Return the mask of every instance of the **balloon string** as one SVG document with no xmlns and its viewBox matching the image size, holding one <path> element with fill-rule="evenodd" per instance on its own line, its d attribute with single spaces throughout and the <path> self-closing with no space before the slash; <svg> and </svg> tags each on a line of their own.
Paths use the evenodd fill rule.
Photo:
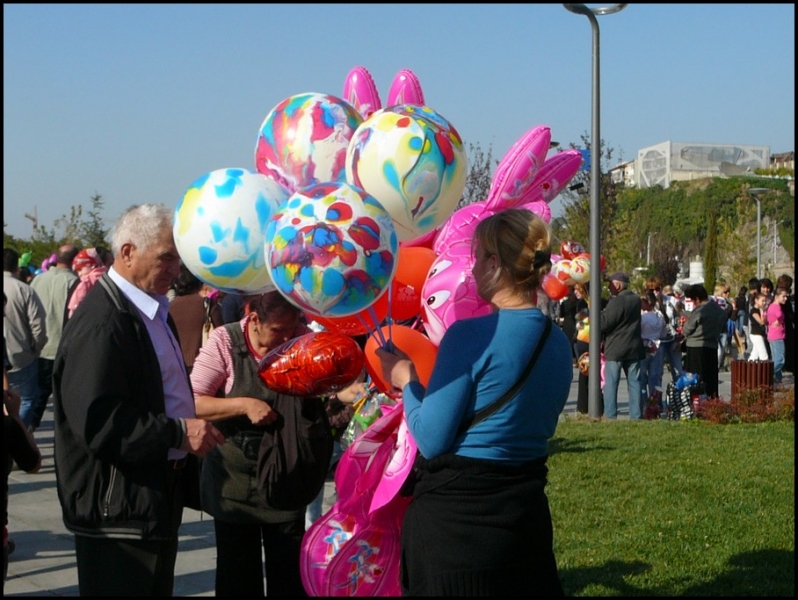
<svg viewBox="0 0 798 600">
<path fill-rule="evenodd" d="M 393 321 L 392 308 L 392 301 L 394 280 L 392 279 L 389 284 L 388 293 L 388 336 L 388 342 L 386 345 L 386 350 L 391 351 L 393 350 L 392 337 L 392 325 Z"/>
<path fill-rule="evenodd" d="M 375 324 L 375 330 L 379 337 L 382 346 L 383 346 L 389 351 L 393 348 L 390 342 L 390 338 L 387 342 L 381 329 L 378 317 L 374 309 L 373 305 L 368 307 L 368 313 L 374 322 Z M 389 326 L 389 337 L 390 335 L 390 324 Z"/>
<path fill-rule="evenodd" d="M 359 314 L 355 315 L 362 325 L 365 327 L 368 337 L 373 337 L 379 333 L 378 337 L 382 338 L 381 332 L 378 331 L 378 328 L 372 326 Z"/>
</svg>

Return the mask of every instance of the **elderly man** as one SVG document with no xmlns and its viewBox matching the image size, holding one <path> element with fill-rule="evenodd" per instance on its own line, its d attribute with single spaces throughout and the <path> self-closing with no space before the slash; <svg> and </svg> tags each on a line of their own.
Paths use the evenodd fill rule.
<svg viewBox="0 0 798 600">
<path fill-rule="evenodd" d="M 626 377 L 629 401 L 629 419 L 636 420 L 642 418 L 641 404 L 640 367 L 645 354 L 642 338 L 641 323 L 641 300 L 639 295 L 628 289 L 630 281 L 626 273 L 616 272 L 608 278 L 611 299 L 601 313 L 600 329 L 603 339 L 605 360 L 604 417 L 611 420 L 617 419 L 617 394 L 622 369 Z"/>
<path fill-rule="evenodd" d="M 178 271 L 180 259 L 172 235 L 173 211 L 164 205 L 142 204 L 125 210 L 112 231 L 114 265 L 89 292 L 65 326 L 55 360 L 54 389 L 55 462 L 58 494 L 66 527 L 74 533 L 80 595 L 134 596 L 172 596 L 179 526 L 187 488 L 198 475 L 195 455 L 201 457 L 225 439 L 211 423 L 195 417 L 194 401 L 165 294 Z"/>
</svg>

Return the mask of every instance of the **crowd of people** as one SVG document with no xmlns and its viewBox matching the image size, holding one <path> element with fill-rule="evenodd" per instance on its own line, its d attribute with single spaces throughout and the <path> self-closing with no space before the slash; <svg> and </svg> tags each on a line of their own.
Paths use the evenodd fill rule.
<svg viewBox="0 0 798 600">
<path fill-rule="evenodd" d="M 682 289 L 663 284 L 658 276 L 647 277 L 639 294 L 630 289 L 630 277 L 621 271 L 606 277 L 610 299 L 603 299 L 600 322 L 602 362 L 602 417 L 611 420 L 617 418 L 617 393 L 621 371 L 626 376 L 629 398 L 640 398 L 640 403 L 630 403 L 629 419 L 644 418 L 651 406 L 659 407 L 658 416 L 664 416 L 663 375 L 667 366 L 672 382 L 677 382 L 684 372 L 697 375 L 707 397 L 718 397 L 719 373 L 730 370 L 731 360 L 773 361 L 773 385 L 792 380 L 794 371 L 795 302 L 792 277 L 788 274 L 780 275 L 774 287 L 772 280 L 751 278 L 734 298 L 727 283 L 716 283 L 711 296 L 702 283 L 687 285 Z M 587 309 L 586 287 L 577 286 L 556 307 L 553 317 L 572 341 L 572 360 L 576 366 L 588 350 L 588 337 L 578 315 L 584 320 Z M 578 412 L 587 414 L 587 374 L 580 371 Z"/>
<path fill-rule="evenodd" d="M 172 232 L 173 211 L 162 204 L 140 204 L 125 211 L 111 230 L 111 250 L 62 245 L 48 269 L 24 282 L 16 250 L 4 248 L 4 412 L 6 453 L 24 470 L 35 473 L 42 461 L 33 437 L 52 395 L 56 482 L 65 525 L 74 536 L 80 595 L 172 595 L 179 528 L 185 506 L 200 509 L 212 515 L 217 551 L 215 595 L 305 595 L 298 565 L 304 531 L 320 516 L 322 497 L 291 510 L 276 510 L 262 499 L 255 476 L 257 453 L 265 428 L 280 418 L 278 396 L 258 376 L 259 360 L 283 342 L 312 330 L 313 322 L 277 291 L 251 295 L 224 294 L 202 282 L 181 263 Z M 404 595 L 561 594 L 546 487 L 548 445 L 569 395 L 574 368 L 589 348 L 588 285 L 577 286 L 559 303 L 546 301 L 540 285 L 551 268 L 551 230 L 543 220 L 524 209 L 507 209 L 478 223 L 472 245 L 478 296 L 493 306 L 492 314 L 455 322 L 442 337 L 429 384 L 422 386 L 411 358 L 399 347 L 378 349 L 383 375 L 398 398 L 419 451 L 402 531 L 401 584 Z M 708 396 L 718 396 L 718 376 L 730 359 L 773 360 L 775 385 L 781 383 L 794 366 L 794 301 L 791 276 L 750 281 L 732 298 L 728 285 L 718 284 L 710 295 L 701 283 L 677 290 L 650 276 L 638 291 L 620 270 L 605 278 L 607 291 L 591 335 L 600 335 L 603 359 L 602 414 L 607 421 L 617 419 L 621 373 L 627 380 L 630 419 L 644 419 L 653 405 L 662 414 L 665 365 L 674 382 L 685 372 L 698 374 Z M 327 398 L 297 398 L 295 403 L 324 402 L 329 425 L 339 437 L 354 413 L 353 401 L 375 391 L 362 378 Z M 577 411 L 587 413 L 588 370 L 579 369 Z M 481 543 L 464 545 L 457 541 L 472 533 Z M 13 551 L 13 541 L 5 530 L 4 549 Z M 528 339 L 521 347 L 503 341 Z"/>
</svg>

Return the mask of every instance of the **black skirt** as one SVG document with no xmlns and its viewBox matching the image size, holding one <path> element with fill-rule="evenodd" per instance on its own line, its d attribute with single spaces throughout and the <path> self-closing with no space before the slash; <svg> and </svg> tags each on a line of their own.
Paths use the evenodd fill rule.
<svg viewBox="0 0 798 600">
<path fill-rule="evenodd" d="M 495 461 L 474 459 L 453 455 L 444 455 L 426 462 L 421 456 L 416 463 L 416 479 L 412 502 L 407 510 L 402 526 L 402 593 L 407 596 L 563 596 L 553 550 L 553 535 L 550 509 L 545 491 L 547 469 L 545 457 L 518 467 L 503 466 Z"/>
</svg>

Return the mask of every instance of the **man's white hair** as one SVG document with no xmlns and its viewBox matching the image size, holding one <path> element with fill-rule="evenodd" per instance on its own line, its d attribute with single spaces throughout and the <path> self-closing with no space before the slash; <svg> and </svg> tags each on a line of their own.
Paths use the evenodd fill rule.
<svg viewBox="0 0 798 600">
<path fill-rule="evenodd" d="M 158 239 L 161 235 L 164 228 L 172 229 L 173 225 L 174 210 L 162 204 L 142 204 L 129 207 L 118 219 L 112 230 L 112 249 L 115 257 L 119 255 L 124 244 L 131 243 L 141 250 L 145 250 L 157 243 Z"/>
</svg>

